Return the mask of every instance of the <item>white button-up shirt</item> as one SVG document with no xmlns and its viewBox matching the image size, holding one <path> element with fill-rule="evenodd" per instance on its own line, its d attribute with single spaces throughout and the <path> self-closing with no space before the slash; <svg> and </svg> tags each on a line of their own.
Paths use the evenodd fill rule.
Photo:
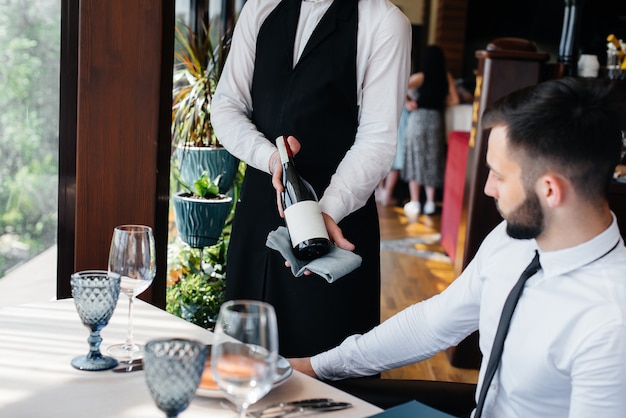
<svg viewBox="0 0 626 418">
<path fill-rule="evenodd" d="M 541 270 L 528 280 L 514 313 L 505 343 L 501 362 L 487 396 L 483 417 L 504 418 L 587 418 L 591 417 L 614 418 L 626 416 L 626 251 L 614 216 L 612 226 L 590 241 L 569 249 L 540 253 Z M 312 366 L 320 378 L 333 379 L 371 374 L 423 360 L 459 342 L 476 329 L 480 328 L 480 348 L 484 356 L 479 376 L 479 392 L 504 302 L 510 291 L 538 248 L 535 240 L 518 240 L 507 237 L 504 221 L 484 241 L 475 257 L 462 274 L 441 294 L 405 309 L 367 334 L 349 337 L 339 347 L 312 358 Z"/>
<path fill-rule="evenodd" d="M 381 179 L 388 173 L 396 153 L 398 121 L 403 104 L 410 68 L 411 28 L 408 19 L 397 7 L 387 0 L 360 0 L 358 6 L 357 70 L 357 100 L 359 107 L 359 124 L 354 143 L 341 162 L 320 200 L 320 208 L 338 223 L 346 216 L 364 205 Z M 248 0 L 245 4 L 235 27 L 231 50 L 211 104 L 211 119 L 217 137 L 227 150 L 256 169 L 269 172 L 269 158 L 276 149 L 272 138 L 266 139 L 249 119 L 252 113 L 251 85 L 254 66 L 257 34 L 266 17 L 278 4 L 280 0 Z M 299 57 L 316 25 L 333 0 L 305 0 L 302 5 L 293 57 Z"/>
</svg>

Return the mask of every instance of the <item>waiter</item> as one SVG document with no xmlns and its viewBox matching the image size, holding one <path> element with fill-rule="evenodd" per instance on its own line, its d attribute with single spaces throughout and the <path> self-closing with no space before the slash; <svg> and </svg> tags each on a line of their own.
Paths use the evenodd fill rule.
<svg viewBox="0 0 626 418">
<path fill-rule="evenodd" d="M 281 354 L 289 357 L 309 355 L 334 346 L 350 334 L 365 332 L 380 322 L 380 244 L 378 217 L 372 191 L 389 170 L 395 154 L 398 122 L 410 68 L 410 25 L 404 14 L 388 0 L 247 0 L 235 27 L 231 49 L 211 105 L 211 119 L 217 137 L 227 150 L 248 165 L 235 215 L 228 252 L 226 298 L 264 300 L 273 305 L 277 312 Z M 301 147 L 294 160 L 298 171 L 316 189 L 331 241 L 343 249 L 353 251 L 364 259 L 361 266 L 332 284 L 315 275 L 296 277 L 285 266 L 283 256 L 265 246 L 268 233 L 285 224 L 279 213 L 271 175 L 277 175 L 275 138 L 282 135 L 294 136 Z"/>
</svg>

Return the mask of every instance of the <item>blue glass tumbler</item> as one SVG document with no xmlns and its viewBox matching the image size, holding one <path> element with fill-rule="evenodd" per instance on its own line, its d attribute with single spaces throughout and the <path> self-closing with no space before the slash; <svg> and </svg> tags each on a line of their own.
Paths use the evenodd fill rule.
<svg viewBox="0 0 626 418">
<path fill-rule="evenodd" d="M 208 353 L 208 346 L 197 341 L 183 338 L 174 338 L 172 339 L 156 339 L 147 342 L 144 348 L 144 367 L 146 380 L 150 393 L 158 408 L 166 413 L 167 417 L 177 417 L 179 413 L 185 410 L 194 396 L 200 382 Z"/>
</svg>

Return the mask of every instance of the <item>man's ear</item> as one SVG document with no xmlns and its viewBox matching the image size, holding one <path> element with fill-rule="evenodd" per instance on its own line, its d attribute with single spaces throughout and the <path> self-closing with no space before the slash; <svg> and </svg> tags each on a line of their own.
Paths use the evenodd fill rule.
<svg viewBox="0 0 626 418">
<path fill-rule="evenodd" d="M 562 205 L 567 195 L 567 189 L 569 182 L 560 175 L 552 173 L 546 173 L 539 178 L 537 184 L 537 191 L 539 195 L 545 202 L 547 206 L 553 208 Z"/>
</svg>

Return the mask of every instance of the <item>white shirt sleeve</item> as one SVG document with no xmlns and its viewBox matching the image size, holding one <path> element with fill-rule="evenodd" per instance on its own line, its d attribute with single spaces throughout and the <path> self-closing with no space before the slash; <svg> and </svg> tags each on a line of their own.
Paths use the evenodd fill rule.
<svg viewBox="0 0 626 418">
<path fill-rule="evenodd" d="M 346 216 L 364 205 L 378 184 L 388 173 L 396 153 L 398 123 L 408 82 L 410 66 L 411 28 L 406 16 L 397 8 L 385 6 L 385 1 L 367 0 L 359 3 L 359 28 L 357 63 L 359 122 L 354 144 L 346 154 L 320 201 L 320 208 L 338 223 Z"/>
<path fill-rule="evenodd" d="M 319 378 L 329 380 L 338 380 L 352 377 L 367 376 L 427 359 L 441 351 L 457 344 L 465 337 L 478 328 L 480 296 L 481 286 L 477 263 L 472 261 L 461 275 L 442 293 L 424 301 L 415 304 L 403 310 L 382 323 L 366 334 L 350 336 L 338 347 L 311 357 L 311 364 Z"/>
<path fill-rule="evenodd" d="M 570 418 L 580 418 L 592 416 L 605 417 L 623 417 L 626 400 L 624 396 L 624 388 L 626 388 L 626 362 L 624 358 L 626 343 L 626 324 L 615 322 L 595 330 L 592 336 L 581 346 L 574 347 L 575 357 L 571 371 L 572 393 L 571 391 Z"/>
</svg>

